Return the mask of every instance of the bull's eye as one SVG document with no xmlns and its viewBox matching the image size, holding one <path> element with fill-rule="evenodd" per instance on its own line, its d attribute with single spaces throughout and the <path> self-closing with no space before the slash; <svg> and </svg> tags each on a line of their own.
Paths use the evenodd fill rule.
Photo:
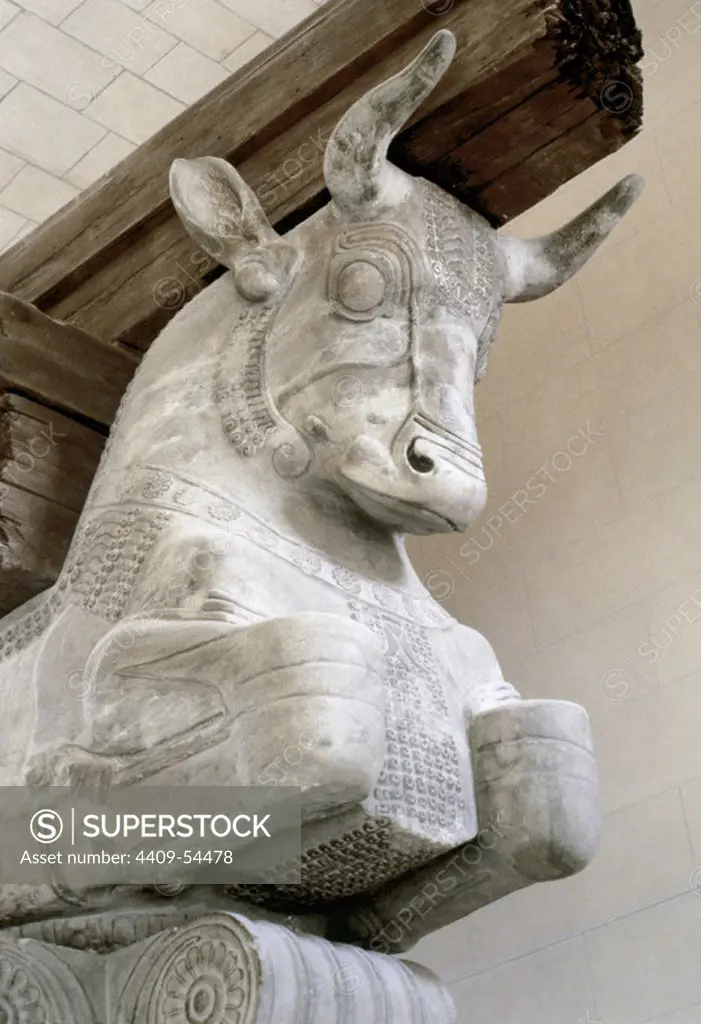
<svg viewBox="0 0 701 1024">
<path fill-rule="evenodd" d="M 364 261 L 356 261 L 346 266 L 341 272 L 338 279 L 337 290 L 338 299 L 349 310 L 355 313 L 367 313 L 377 308 L 383 302 L 385 291 L 385 278 L 381 271 L 371 263 Z"/>
</svg>

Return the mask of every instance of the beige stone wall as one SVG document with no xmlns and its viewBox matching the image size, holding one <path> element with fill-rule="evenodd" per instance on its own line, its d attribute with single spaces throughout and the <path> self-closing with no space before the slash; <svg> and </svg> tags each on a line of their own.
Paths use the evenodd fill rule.
<svg viewBox="0 0 701 1024">
<path fill-rule="evenodd" d="M 325 0 L 0 0 L 0 252 L 5 250 L 89 186 L 162 127 L 321 5 Z"/>
<path fill-rule="evenodd" d="M 507 676 L 527 694 L 581 701 L 592 715 L 601 771 L 603 843 L 593 867 L 574 879 L 527 890 L 429 939 L 415 953 L 451 982 L 462 1024 L 578 1024 L 700 1024 L 701 1015 L 701 4 L 687 0 L 638 0 L 635 6 L 645 33 L 647 112 L 643 136 L 520 219 L 513 233 L 538 235 L 574 215 L 620 176 L 636 169 L 647 177 L 647 192 L 618 234 L 577 278 L 548 300 L 509 308 L 477 401 L 491 497 L 486 514 L 468 536 L 411 543 L 412 556 L 432 589 L 459 618 L 481 630 L 493 643 Z"/>
</svg>

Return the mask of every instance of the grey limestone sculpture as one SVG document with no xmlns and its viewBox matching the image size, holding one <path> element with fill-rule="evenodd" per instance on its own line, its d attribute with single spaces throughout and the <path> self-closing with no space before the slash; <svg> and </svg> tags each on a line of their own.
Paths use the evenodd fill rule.
<svg viewBox="0 0 701 1024">
<path fill-rule="evenodd" d="M 472 400 L 505 302 L 535 300 L 563 284 L 584 264 L 637 198 L 643 182 L 631 175 L 568 225 L 546 238 L 505 238 L 452 196 L 388 163 L 388 144 L 447 70 L 456 40 L 440 31 L 406 69 L 355 103 L 331 134 L 323 165 L 331 202 L 282 238 L 271 228 L 256 197 L 230 165 L 214 157 L 176 161 L 171 170 L 172 201 L 195 243 L 230 269 L 177 314 L 150 349 L 125 397 L 60 578 L 54 586 L 0 623 L 0 695 L 5 723 L 0 738 L 0 784 L 282 785 L 301 787 L 303 799 L 303 883 L 186 890 L 168 901 L 145 890 L 71 892 L 7 888 L 0 895 L 0 986 L 22 998 L 10 981 L 21 968 L 58 1014 L 68 988 L 83 1009 L 70 1020 L 108 1020 L 91 1002 L 80 973 L 102 971 L 118 1021 L 182 1022 L 451 1021 L 449 1001 L 428 974 L 385 955 L 406 950 L 421 936 L 525 885 L 577 872 L 591 860 L 597 841 L 596 770 L 586 712 L 572 703 L 520 699 L 483 636 L 454 620 L 425 592 L 404 551 L 402 535 L 462 531 L 482 512 L 487 492 Z M 367 985 L 336 984 L 345 960 L 371 975 Z M 325 993 L 316 1011 L 301 994 L 307 967 Z M 283 984 L 290 985 L 286 1007 L 272 1005 Z M 382 1003 L 372 995 L 378 984 L 396 996 Z M 227 998 L 236 1002 L 238 1016 L 226 1016 Z"/>
</svg>

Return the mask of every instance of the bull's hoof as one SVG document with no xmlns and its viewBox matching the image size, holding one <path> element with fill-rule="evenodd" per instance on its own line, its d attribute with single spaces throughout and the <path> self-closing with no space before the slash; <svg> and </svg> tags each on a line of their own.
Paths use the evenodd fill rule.
<svg viewBox="0 0 701 1024">
<path fill-rule="evenodd" d="M 501 820 L 513 826 L 508 831 L 511 861 L 521 876 L 531 881 L 546 881 L 574 874 L 588 865 L 596 852 L 599 833 L 599 817 L 597 803 L 597 770 L 588 715 L 580 705 L 564 701 L 534 700 L 509 703 L 478 715 L 472 720 L 470 732 L 479 820 L 482 827 Z"/>
</svg>

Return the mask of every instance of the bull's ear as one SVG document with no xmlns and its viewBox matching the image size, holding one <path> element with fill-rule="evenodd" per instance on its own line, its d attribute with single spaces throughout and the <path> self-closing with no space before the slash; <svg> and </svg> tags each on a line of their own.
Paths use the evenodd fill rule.
<svg viewBox="0 0 701 1024">
<path fill-rule="evenodd" d="M 547 236 L 525 240 L 502 236 L 499 237 L 502 272 L 502 295 L 505 302 L 527 301 L 545 296 L 570 279 L 588 260 L 617 225 L 642 192 L 645 180 L 639 175 L 635 174 L 626 177 L 584 212 L 562 228 Z"/>
<path fill-rule="evenodd" d="M 173 162 L 170 172 L 170 192 L 174 206 L 185 228 L 197 244 L 215 260 L 232 269 L 238 291 L 251 302 L 263 301 L 286 288 L 293 274 L 297 261 L 297 250 L 274 231 L 255 195 L 232 166 L 221 158 L 204 157 L 192 160 L 178 159 Z"/>
</svg>

